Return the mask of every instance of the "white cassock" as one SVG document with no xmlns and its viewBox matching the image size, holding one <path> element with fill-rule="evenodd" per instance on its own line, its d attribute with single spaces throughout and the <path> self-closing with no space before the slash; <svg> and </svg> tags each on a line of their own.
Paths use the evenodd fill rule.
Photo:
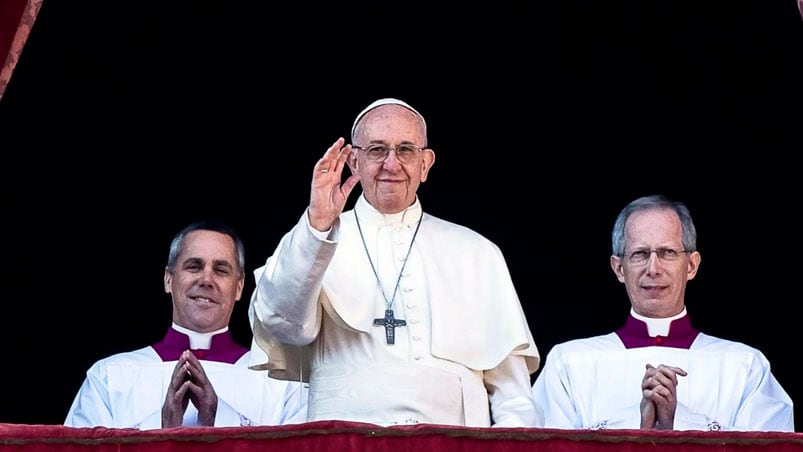
<svg viewBox="0 0 803 452">
<path fill-rule="evenodd" d="M 674 422 L 674 430 L 785 431 L 794 431 L 792 400 L 771 373 L 769 362 L 760 351 L 742 343 L 715 337 L 694 330 L 687 348 L 653 345 L 626 348 L 620 335 L 615 332 L 599 336 L 568 341 L 557 345 L 550 351 L 533 386 L 535 399 L 543 409 L 546 428 L 585 429 L 640 429 L 641 383 L 648 363 L 656 367 L 661 364 L 679 367 L 687 371 L 688 376 L 678 376 L 676 412 Z M 621 332 L 637 322 L 631 315 Z M 681 321 L 689 322 L 685 316 Z"/>
<path fill-rule="evenodd" d="M 97 361 L 88 370 L 85 378 L 72 404 L 64 424 L 71 427 L 87 427 L 134 428 L 144 430 L 161 428 L 161 410 L 177 360 L 163 361 L 152 345 L 137 350 L 116 354 Z M 218 397 L 218 406 L 214 426 L 273 425 L 306 421 L 307 390 L 301 383 L 269 379 L 265 373 L 249 369 L 250 351 L 246 351 L 235 363 L 231 363 L 203 360 L 199 360 Z M 184 426 L 197 426 L 197 409 L 189 402 L 184 418 Z"/>
<path fill-rule="evenodd" d="M 360 195 L 353 210 L 344 212 L 328 233 L 320 233 L 309 226 L 306 211 L 294 228 L 283 237 L 274 254 L 255 273 L 257 284 L 249 310 L 254 336 L 252 367 L 270 370 L 272 377 L 310 380 L 309 420 L 337 419 L 385 425 L 420 423 L 477 426 L 540 426 L 543 420 L 532 398 L 530 375 L 538 369 L 539 355 L 501 252 L 496 245 L 470 229 L 424 214 L 418 200 L 401 214 L 381 215 Z M 385 327 L 374 325 L 374 320 L 385 316 L 388 297 L 396 319 L 404 319 L 407 325 L 394 328 L 395 344 L 387 344 Z"/>
</svg>

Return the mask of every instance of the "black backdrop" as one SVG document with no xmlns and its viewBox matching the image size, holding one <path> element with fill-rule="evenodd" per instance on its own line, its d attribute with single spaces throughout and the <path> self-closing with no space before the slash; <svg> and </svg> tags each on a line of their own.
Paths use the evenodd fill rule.
<svg viewBox="0 0 803 452">
<path fill-rule="evenodd" d="M 630 305 L 609 267 L 610 230 L 618 210 L 636 196 L 660 192 L 686 201 L 696 219 L 703 262 L 687 293 L 687 307 L 701 330 L 755 345 L 770 358 L 775 374 L 796 402 L 803 404 L 803 387 L 797 375 L 800 239 L 801 61 L 803 57 L 803 23 L 794 1 L 716 2 L 555 2 L 539 6 L 501 2 L 440 13 L 414 3 L 269 6 L 175 2 L 69 2 L 45 1 L 0 105 L 4 176 L 2 196 L 4 343 L 6 347 L 0 399 L 0 422 L 42 424 L 61 423 L 88 367 L 95 359 L 158 341 L 170 321 L 170 302 L 161 285 L 171 235 L 192 220 L 216 216 L 230 222 L 245 239 L 249 271 L 261 265 L 306 206 L 311 168 L 332 140 L 348 134 L 354 114 L 377 97 L 394 96 L 408 101 L 426 116 L 437 161 L 419 195 L 430 213 L 471 227 L 498 243 L 505 255 L 543 357 L 555 342 L 611 331 L 621 325 Z M 231 325 L 236 338 L 248 344 L 247 297 L 255 284 L 250 276 Z"/>
</svg>

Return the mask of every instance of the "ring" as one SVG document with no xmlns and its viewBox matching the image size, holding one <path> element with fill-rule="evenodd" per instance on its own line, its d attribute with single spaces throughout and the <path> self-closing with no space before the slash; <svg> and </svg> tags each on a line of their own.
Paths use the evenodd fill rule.
<svg viewBox="0 0 803 452">
<path fill-rule="evenodd" d="M 321 172 L 324 173 L 328 173 L 329 170 L 327 169 L 322 169 Z"/>
</svg>

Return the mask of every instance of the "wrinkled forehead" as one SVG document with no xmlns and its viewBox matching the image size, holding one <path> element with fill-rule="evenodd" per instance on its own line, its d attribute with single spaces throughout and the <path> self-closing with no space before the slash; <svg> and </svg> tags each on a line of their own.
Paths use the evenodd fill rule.
<svg viewBox="0 0 803 452">
<path fill-rule="evenodd" d="M 667 208 L 661 208 L 659 209 L 652 209 L 633 212 L 627 220 L 625 236 L 626 242 L 630 245 L 649 243 L 656 245 L 661 244 L 665 244 L 673 241 L 682 240 L 682 225 L 677 214 L 673 209 Z"/>
<path fill-rule="evenodd" d="M 423 117 L 415 108 L 403 101 L 393 98 L 384 98 L 375 101 L 369 105 L 358 114 L 354 121 L 351 131 L 351 139 L 353 143 L 356 139 L 355 134 L 357 126 L 367 113 L 381 106 L 388 105 L 397 105 L 405 108 L 409 110 L 419 117 L 423 126 L 424 135 L 426 138 L 426 123 Z"/>
</svg>

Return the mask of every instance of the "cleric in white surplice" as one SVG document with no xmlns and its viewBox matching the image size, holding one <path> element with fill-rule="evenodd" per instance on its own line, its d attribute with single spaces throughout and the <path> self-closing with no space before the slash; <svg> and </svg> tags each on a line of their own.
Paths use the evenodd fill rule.
<svg viewBox="0 0 803 452">
<path fill-rule="evenodd" d="M 659 195 L 638 198 L 623 209 L 614 226 L 611 265 L 620 282 L 624 283 L 632 306 L 624 326 L 612 333 L 564 342 L 551 348 L 533 386 L 534 398 L 544 410 L 546 428 L 587 429 L 737 430 L 744 431 L 794 431 L 792 400 L 772 374 L 769 361 L 759 350 L 743 343 L 711 336 L 697 330 L 690 321 L 684 299 L 686 283 L 696 275 L 701 259 L 696 247 L 696 230 L 686 205 Z"/>
</svg>

